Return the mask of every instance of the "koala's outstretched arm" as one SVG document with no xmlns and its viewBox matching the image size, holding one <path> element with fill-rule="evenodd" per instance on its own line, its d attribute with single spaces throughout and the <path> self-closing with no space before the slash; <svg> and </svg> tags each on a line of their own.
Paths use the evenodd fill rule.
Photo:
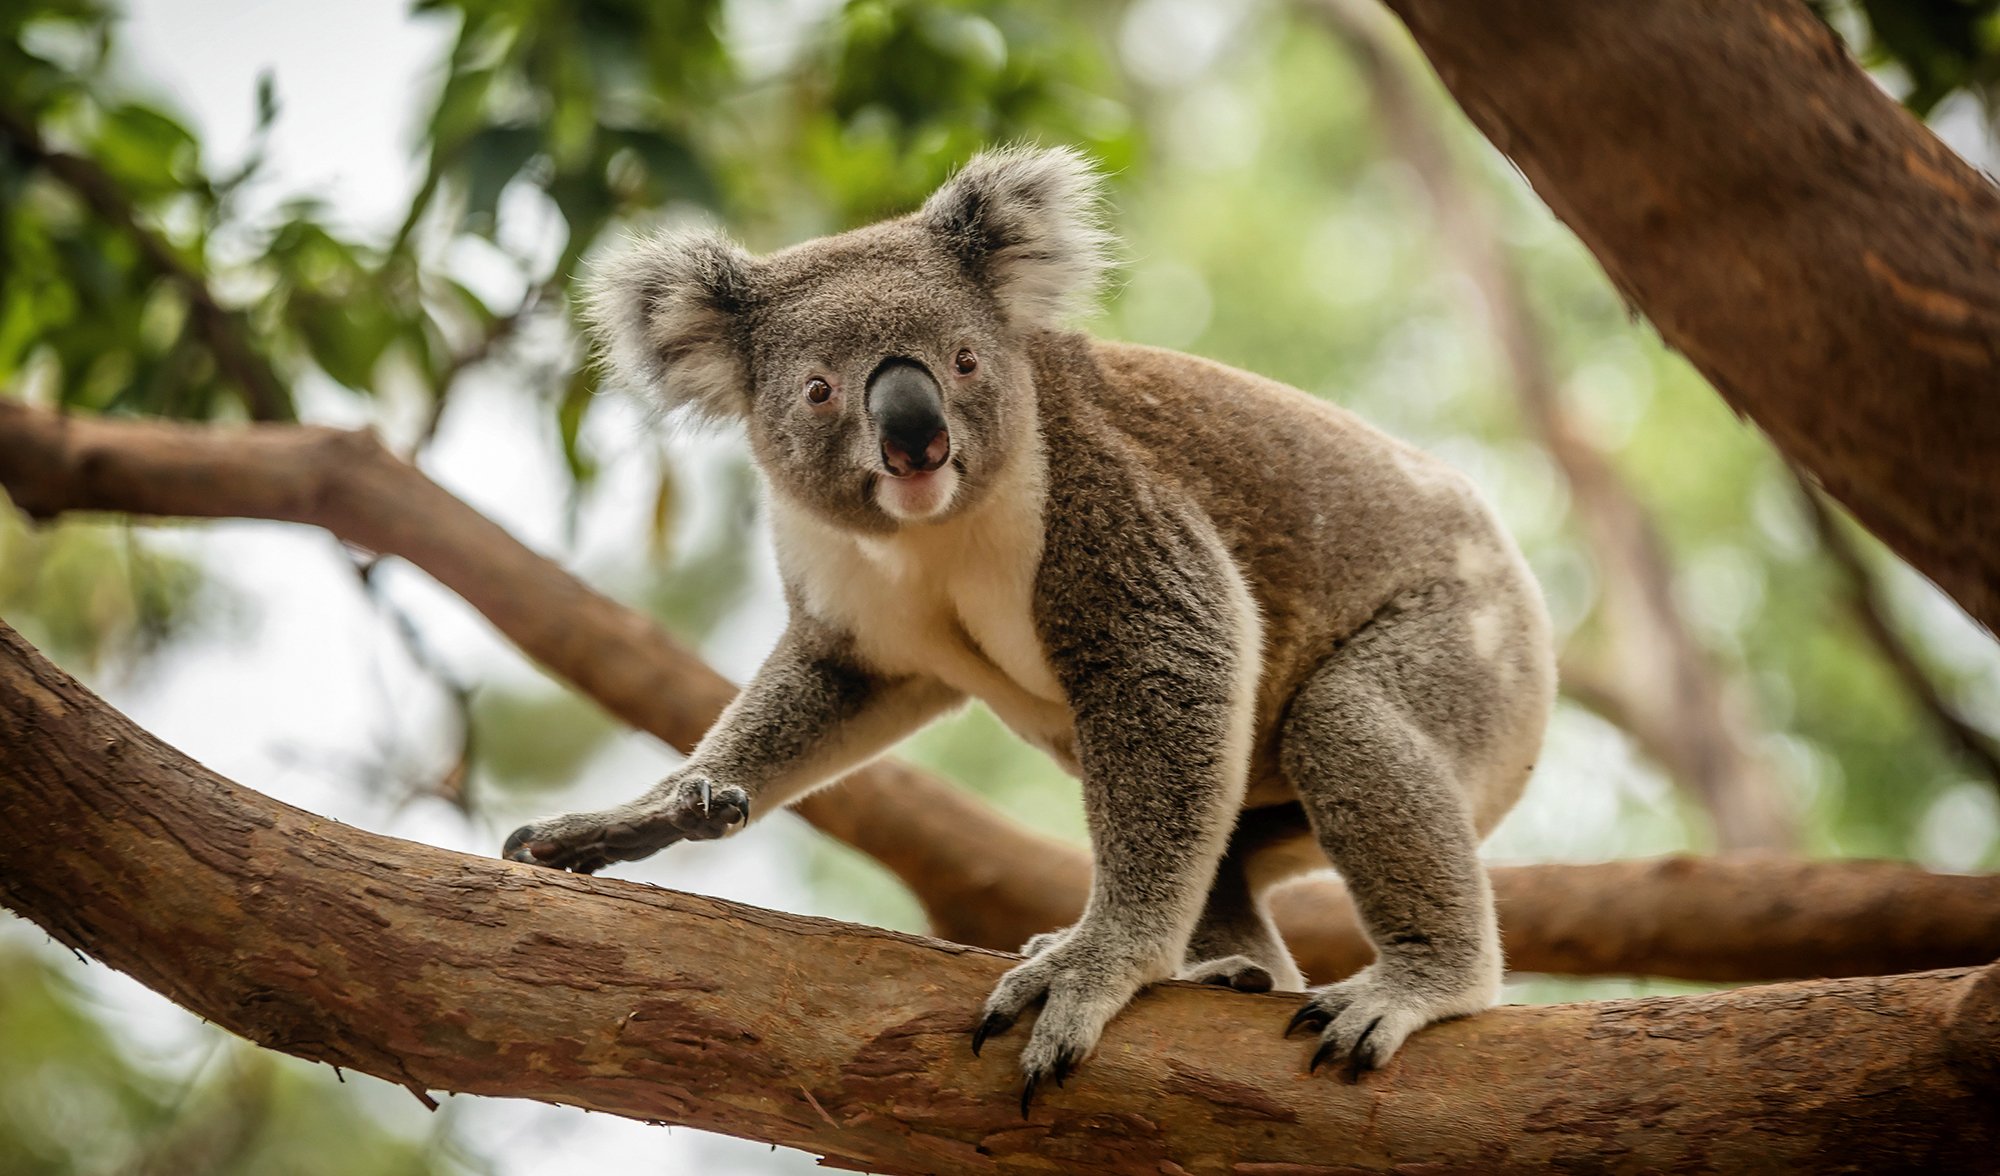
<svg viewBox="0 0 2000 1176">
<path fill-rule="evenodd" d="M 1106 1023 L 1145 985 L 1178 972 L 1242 799 L 1252 736 L 1261 644 L 1257 614 L 1241 578 L 1202 519 L 1140 499 L 1114 500 L 1077 511 L 1077 522 L 1104 508 L 1137 517 L 1099 520 L 1088 535 L 1065 535 L 1052 523 L 1037 604 L 1046 648 L 1070 699 L 1094 860 L 1093 886 L 1082 918 L 1067 931 L 1041 941 L 1036 956 L 1006 974 L 989 999 L 974 1045 L 1009 1026 L 1036 1001 L 1045 1001 L 1022 1056 L 1024 1109 L 1044 1077 L 1058 1081 L 1094 1047 Z"/>
<path fill-rule="evenodd" d="M 723 713 L 677 775 L 704 774 L 718 787 L 733 786 L 747 791 L 759 812 L 778 809 L 878 756 L 906 736 L 965 699 L 960 692 L 931 677 L 885 676 L 865 666 L 853 651 L 849 640 L 802 618 L 794 621 L 746 688 Z"/>
<path fill-rule="evenodd" d="M 641 858 L 679 841 L 718 838 L 756 814 L 776 810 L 876 757 L 906 735 L 962 700 L 962 695 L 932 678 L 883 676 L 862 665 L 845 636 L 827 631 L 807 618 L 795 618 L 770 656 L 681 767 L 634 802 L 599 811 L 549 818 L 518 829 L 508 838 L 503 855 L 521 861 L 590 873 L 612 862 Z"/>
</svg>

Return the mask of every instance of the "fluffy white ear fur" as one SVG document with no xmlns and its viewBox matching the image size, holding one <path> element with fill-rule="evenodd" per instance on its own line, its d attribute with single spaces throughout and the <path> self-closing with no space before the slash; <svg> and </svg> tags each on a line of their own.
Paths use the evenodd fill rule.
<svg viewBox="0 0 2000 1176">
<path fill-rule="evenodd" d="M 585 293 L 585 313 L 614 376 L 629 386 L 652 393 L 668 411 L 684 410 L 701 420 L 732 421 L 745 416 L 750 405 L 742 317 L 750 302 L 753 260 L 739 247 L 712 229 L 670 231 L 635 240 L 596 268 Z"/>
<path fill-rule="evenodd" d="M 1101 179 L 1089 161 L 1075 149 L 1010 147 L 981 153 L 925 202 L 916 218 L 941 236 L 950 250 L 993 291 L 1010 319 L 1021 322 L 1050 322 L 1087 307 L 1112 266 L 1113 236 L 1101 225 Z"/>
</svg>

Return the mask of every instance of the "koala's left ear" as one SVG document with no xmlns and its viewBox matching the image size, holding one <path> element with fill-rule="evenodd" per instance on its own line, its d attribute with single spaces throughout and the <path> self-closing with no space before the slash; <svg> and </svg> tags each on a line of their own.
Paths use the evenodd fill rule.
<svg viewBox="0 0 2000 1176">
<path fill-rule="evenodd" d="M 585 293 L 585 313 L 615 374 L 628 385 L 654 393 L 670 411 L 684 409 L 706 420 L 734 420 L 747 415 L 749 404 L 746 313 L 752 305 L 755 261 L 737 245 L 710 229 L 664 233 L 632 243 L 596 269 Z"/>
<path fill-rule="evenodd" d="M 1086 307 L 1112 265 L 1112 237 L 1100 224 L 1101 180 L 1084 155 L 1068 147 L 1037 149 L 1014 147 L 978 154 L 922 206 L 916 220 L 937 234 L 968 271 L 992 290 L 1011 320 L 1047 323 Z"/>
</svg>

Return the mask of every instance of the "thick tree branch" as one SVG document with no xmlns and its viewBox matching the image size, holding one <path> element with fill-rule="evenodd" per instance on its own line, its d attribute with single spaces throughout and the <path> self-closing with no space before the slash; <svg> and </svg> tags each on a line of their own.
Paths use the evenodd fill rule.
<svg viewBox="0 0 2000 1176">
<path fill-rule="evenodd" d="M 247 410 L 254 419 L 269 421 L 292 420 L 295 416 L 290 391 L 255 344 L 239 313 L 222 305 L 202 275 L 165 238 L 144 223 L 140 213 L 116 179 L 93 160 L 50 148 L 32 124 L 12 111 L 0 107 L 0 136 L 11 142 L 14 153 L 35 164 L 81 199 L 98 217 L 131 240 L 149 267 L 160 277 L 175 286 L 188 301 L 192 322 L 221 370 L 241 389 Z"/>
<path fill-rule="evenodd" d="M 231 785 L 136 728 L 0 628 L 0 902 L 214 1022 L 271 1048 L 377 1075 L 412 1088 L 532 1098 L 802 1147 L 841 1167 L 879 1172 L 1280 1173 L 1303 1176 L 1421 1166 L 1477 1171 L 1783 1167 L 1972 1170 L 2000 1150 L 2000 1113 L 1986 1090 L 1994 1060 L 1993 969 L 1794 985 L 1703 996 L 1500 1010 L 1419 1034 L 1386 1069 L 1353 1086 L 1302 1072 L 1311 1044 L 1280 1037 L 1291 1000 L 1164 984 L 1119 1017 L 1071 1086 L 1045 1095 L 1025 1120 L 1015 1102 L 1017 1030 L 974 1059 L 968 1039 L 980 998 L 1009 961 L 989 953 L 639 886 L 457 855 L 344 827 Z"/>
<path fill-rule="evenodd" d="M 2000 626 L 2000 398 L 1993 395 L 2000 336 L 2000 193 L 1880 90 L 1847 55 L 1835 35 L 1798 0 L 1666 1 L 1634 6 L 1575 0 L 1388 0 L 1474 123 L 1520 167 L 1540 195 L 1596 255 L 1615 284 L 1718 389 L 1893 549 L 1934 580 L 1990 631 Z"/>
<path fill-rule="evenodd" d="M 1359 62 L 1389 149 L 1406 161 L 1431 197 L 1432 210 L 1447 251 L 1470 279 L 1505 364 L 1509 384 L 1527 420 L 1571 488 L 1574 512 L 1601 578 L 1601 614 L 1611 643 L 1606 663 L 1591 677 L 1610 716 L 1709 814 L 1721 849 L 1783 848 L 1796 842 L 1795 820 L 1765 760 L 1754 750 L 1746 728 L 1744 691 L 1730 682 L 1695 638 L 1674 596 L 1671 559 L 1654 518 L 1602 451 L 1578 432 L 1565 411 L 1536 317 L 1488 207 L 1457 166 L 1432 108 L 1418 89 L 1392 21 L 1372 0 L 1309 0 L 1306 7 Z"/>
<path fill-rule="evenodd" d="M 356 546 L 403 557 L 458 593 L 532 657 L 624 720 L 686 751 L 703 734 L 733 693 L 730 684 L 646 618 L 596 593 L 388 452 L 368 434 L 295 426 L 220 427 L 66 417 L 0 399 L 0 484 L 28 514 L 46 518 L 72 510 L 113 510 L 144 515 L 275 519 L 318 525 Z M 1943 876 L 1900 865 L 1748 859 L 1495 869 L 1509 959 L 1519 971 L 1602 972 L 1723 980 L 1871 974 L 1982 961 L 2000 956 L 2000 879 Z M 1076 918 L 1088 886 L 1089 862 L 1076 848 L 1027 832 L 969 795 L 906 765 L 885 760 L 798 806 L 810 822 L 886 865 L 919 897 L 937 934 L 959 942 L 1006 949 Z M 1287 888 L 1276 900 L 1285 934 L 1309 977 L 1332 980 L 1365 965 L 1371 954 L 1339 886 L 1322 879 Z"/>
</svg>

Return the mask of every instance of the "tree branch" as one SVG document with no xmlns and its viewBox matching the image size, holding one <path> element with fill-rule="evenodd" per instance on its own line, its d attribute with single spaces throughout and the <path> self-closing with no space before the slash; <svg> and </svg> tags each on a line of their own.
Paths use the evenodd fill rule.
<svg viewBox="0 0 2000 1176">
<path fill-rule="evenodd" d="M 1518 165 L 1539 194 L 1597 257 L 1617 287 L 1737 410 L 1751 417 L 1789 458 L 1810 471 L 1869 528 L 1992 631 L 2000 626 L 2000 445 L 2000 397 L 1993 396 L 2000 330 L 2000 193 L 1896 104 L 1848 57 L 1837 37 L 1798 0 L 1755 0 L 1723 5 L 1674 0 L 1631 6 L 1576 0 L 1388 0 L 1474 123 Z"/>
<path fill-rule="evenodd" d="M 1820 543 L 1840 574 L 1846 606 L 1880 657 L 1915 704 L 1967 765 L 1980 773 L 1988 783 L 2000 789 L 2000 750 L 1991 737 L 1962 718 L 1894 624 L 1881 586 L 1855 542 L 1845 532 L 1817 488 L 1801 475 L 1798 480 L 1801 495 Z"/>
<path fill-rule="evenodd" d="M 193 323 L 219 367 L 243 393 L 245 406 L 253 419 L 268 421 L 292 420 L 296 416 L 288 388 L 253 341 L 239 313 L 223 306 L 202 276 L 164 237 L 144 224 L 139 212 L 116 179 L 94 161 L 48 147 L 33 124 L 12 111 L 0 107 L 0 136 L 11 141 L 15 152 L 77 195 L 96 215 L 132 241 L 150 269 L 176 287 L 188 301 Z"/>
<path fill-rule="evenodd" d="M 1765 760 L 1754 751 L 1743 721 L 1747 704 L 1695 638 L 1674 596 L 1671 560 L 1653 516 L 1603 453 L 1576 430 L 1564 410 L 1536 317 L 1487 206 L 1456 165 L 1433 111 L 1419 92 L 1389 17 L 1370 0 L 1309 0 L 1306 9 L 1351 53 L 1361 67 L 1388 146 L 1409 165 L 1429 194 L 1440 235 L 1479 295 L 1475 311 L 1490 327 L 1524 417 L 1568 482 L 1581 531 L 1602 579 L 1602 613 L 1613 649 L 1606 668 L 1592 677 L 1608 713 L 1708 814 L 1722 849 L 1781 848 L 1796 843 L 1796 822 Z"/>
<path fill-rule="evenodd" d="M 67 417 L 0 399 L 0 483 L 32 517 L 103 509 L 157 516 L 262 518 L 316 525 L 357 546 L 406 559 L 458 593 L 533 658 L 620 718 L 686 751 L 698 740 L 734 693 L 730 684 L 645 617 L 595 592 L 392 455 L 368 434 L 301 426 L 224 427 Z M 1870 974 L 1984 961 L 2000 956 L 2000 878 L 1935 875 L 1904 865 L 1745 858 L 1494 869 L 1508 956 L 1517 970 L 1643 974 L 1717 980 Z M 937 933 L 958 942 L 1011 950 L 1033 934 L 1074 921 L 1087 889 L 1090 869 L 1084 853 L 1007 821 L 975 798 L 905 764 L 884 760 L 796 806 L 813 825 L 881 862 L 916 894 Z M 1364 965 L 1372 955 L 1339 885 L 1314 879 L 1275 896 L 1281 924 L 1303 970 L 1317 980 L 1334 980 Z"/>
<path fill-rule="evenodd" d="M 1994 1063 L 1993 969 L 1787 986 L 1702 996 L 1500 1010 L 1426 1031 L 1359 1087 L 1302 1073 L 1310 1045 L 1280 1036 L 1290 999 L 1163 984 L 1119 1017 L 1072 1087 L 1046 1094 L 1025 1120 L 1016 1106 L 1018 1029 L 974 1059 L 968 1039 L 983 994 L 1010 961 L 985 952 L 640 886 L 458 855 L 341 826 L 254 794 L 213 775 L 113 712 L 0 625 L 0 902 L 204 1017 L 270 1048 L 376 1075 L 411 1088 L 531 1098 L 805 1148 L 836 1166 L 879 1172 L 1277 1173 L 1308 1176 L 1424 1165 L 1490 1171 L 1617 1167 L 1855 1167 L 1972 1170 L 2000 1150 L 2000 1115 L 1985 1090 Z"/>
</svg>

